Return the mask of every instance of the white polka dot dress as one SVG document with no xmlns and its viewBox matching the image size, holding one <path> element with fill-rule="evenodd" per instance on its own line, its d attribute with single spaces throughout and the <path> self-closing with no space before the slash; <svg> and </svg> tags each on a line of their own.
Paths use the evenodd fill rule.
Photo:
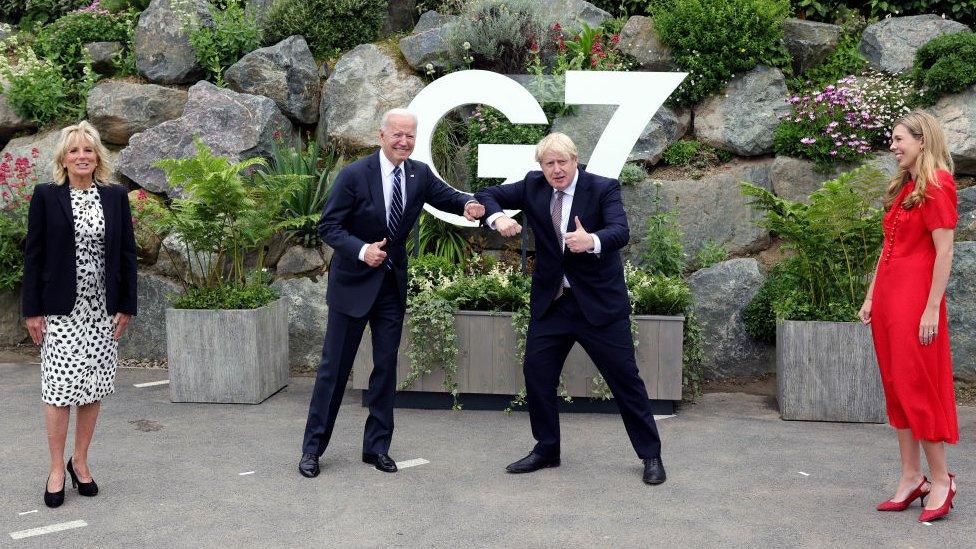
<svg viewBox="0 0 976 549">
<path fill-rule="evenodd" d="M 105 222 L 98 191 L 93 185 L 90 189 L 70 189 L 71 206 L 74 219 L 76 258 L 76 301 L 69 315 L 46 315 L 46 331 L 41 349 L 42 371 L 42 401 L 57 406 L 84 405 L 96 402 L 114 391 L 114 381 L 117 369 L 118 348 L 112 319 L 106 311 L 104 242 Z"/>
</svg>

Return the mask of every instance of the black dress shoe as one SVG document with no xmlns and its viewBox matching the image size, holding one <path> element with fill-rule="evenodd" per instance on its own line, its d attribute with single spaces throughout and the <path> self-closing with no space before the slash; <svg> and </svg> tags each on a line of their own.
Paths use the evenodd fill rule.
<svg viewBox="0 0 976 549">
<path fill-rule="evenodd" d="M 394 473 L 398 471 L 395 461 L 386 454 L 372 454 L 362 453 L 362 462 L 374 465 L 377 470 L 389 473 Z"/>
<path fill-rule="evenodd" d="M 47 480 L 45 484 L 44 501 L 46 506 L 50 508 L 56 508 L 63 504 L 65 497 L 65 487 L 63 483 L 61 490 L 57 492 L 49 492 L 47 489 Z"/>
<path fill-rule="evenodd" d="M 98 494 L 98 487 L 93 479 L 89 482 L 85 483 L 80 481 L 73 468 L 72 461 L 73 458 L 69 458 L 66 469 L 70 476 L 72 481 L 73 487 L 78 489 L 80 495 L 88 497 L 92 497 Z"/>
<path fill-rule="evenodd" d="M 529 473 L 544 468 L 560 466 L 560 458 L 546 458 L 533 452 L 527 456 L 507 466 L 506 471 L 513 474 Z"/>
<path fill-rule="evenodd" d="M 320 471 L 319 464 L 319 458 L 317 455 L 309 453 L 303 453 L 298 468 L 300 473 L 307 478 L 313 478 L 319 475 Z"/>
<path fill-rule="evenodd" d="M 650 485 L 656 485 L 664 483 L 666 479 L 666 475 L 662 460 L 658 456 L 658 458 L 643 459 L 644 463 L 643 482 Z"/>
</svg>

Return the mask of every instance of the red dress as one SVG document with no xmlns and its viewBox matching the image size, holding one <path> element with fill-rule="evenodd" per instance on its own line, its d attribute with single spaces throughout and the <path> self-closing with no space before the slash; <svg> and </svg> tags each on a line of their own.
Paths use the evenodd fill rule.
<svg viewBox="0 0 976 549">
<path fill-rule="evenodd" d="M 914 181 L 909 181 L 903 188 L 893 207 L 884 216 L 883 225 L 885 237 L 874 288 L 871 326 L 886 399 L 889 424 L 898 429 L 910 428 L 915 439 L 955 444 L 959 440 L 945 297 L 940 304 L 938 334 L 930 345 L 922 345 L 919 340 L 919 324 L 930 292 L 935 258 L 935 249 L 931 234 L 937 228 L 954 229 L 958 220 L 956 187 L 951 173 L 940 170 L 937 174 L 938 187 L 930 182 L 923 203 L 908 210 L 901 206 L 902 201 L 914 188 Z"/>
</svg>

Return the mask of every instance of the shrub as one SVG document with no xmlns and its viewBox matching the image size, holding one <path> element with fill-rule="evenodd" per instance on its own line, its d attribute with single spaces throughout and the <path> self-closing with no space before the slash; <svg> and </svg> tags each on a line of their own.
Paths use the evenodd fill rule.
<svg viewBox="0 0 976 549">
<path fill-rule="evenodd" d="M 253 15 L 235 2 L 228 2 L 225 9 L 211 9 L 214 21 L 214 26 L 201 26 L 192 16 L 186 24 L 190 27 L 189 40 L 197 60 L 207 73 L 209 78 L 222 87 L 223 83 L 222 77 L 224 70 L 237 61 L 244 55 L 258 48 L 261 43 L 261 31 Z"/>
<path fill-rule="evenodd" d="M 877 167 L 863 166 L 826 183 L 811 195 L 809 204 L 780 199 L 767 190 L 749 183 L 742 183 L 742 192 L 753 200 L 750 204 L 766 214 L 757 224 L 777 234 L 787 242 L 786 249 L 794 253 L 793 257 L 782 264 L 782 275 L 787 278 L 772 285 L 753 307 L 754 332 L 762 335 L 769 321 L 768 307 L 762 304 L 763 299 L 769 303 L 777 318 L 794 320 L 854 321 L 879 253 L 883 237 L 881 225 L 882 211 L 871 206 L 885 186 L 887 178 Z"/>
<path fill-rule="evenodd" d="M 886 146 L 890 137 L 890 130 L 895 121 L 910 111 L 915 96 L 907 80 L 874 72 L 842 79 L 818 92 L 789 98 L 794 112 L 785 116 L 776 131 L 774 143 L 777 154 L 809 158 L 822 168 L 826 168 L 838 162 L 852 162 L 868 156 L 875 146 Z"/>
<path fill-rule="evenodd" d="M 868 22 L 856 12 L 851 12 L 850 16 L 843 22 L 843 30 L 837 46 L 820 64 L 789 80 L 788 87 L 792 90 L 819 90 L 846 76 L 863 72 L 867 66 L 867 62 L 860 53 L 859 48 L 862 32 Z"/>
<path fill-rule="evenodd" d="M 686 256 L 681 241 L 681 232 L 675 211 L 664 210 L 660 194 L 661 184 L 655 183 L 655 195 L 651 198 L 653 213 L 647 218 L 647 229 L 643 243 L 644 250 L 641 256 L 641 268 L 649 273 L 667 276 L 680 276 L 683 272 L 686 265 Z"/>
<path fill-rule="evenodd" d="M 756 340 L 764 343 L 774 345 L 776 340 L 776 313 L 774 309 L 774 304 L 789 294 L 792 288 L 796 286 L 797 282 L 791 274 L 797 269 L 790 264 L 791 259 L 773 267 L 764 283 L 743 311 L 743 319 L 747 333 Z"/>
<path fill-rule="evenodd" d="M 976 33 L 964 32 L 938 36 L 917 50 L 915 60 L 913 75 L 916 87 L 920 90 L 923 101 L 928 104 L 933 104 L 941 95 L 960 93 L 976 82 Z"/>
<path fill-rule="evenodd" d="M 729 252 L 725 247 L 709 239 L 705 241 L 696 254 L 695 261 L 695 266 L 699 269 L 707 268 L 728 258 Z"/>
<path fill-rule="evenodd" d="M 528 72 L 541 76 L 545 71 L 544 65 L 552 64 L 551 74 L 562 75 L 568 70 L 626 70 L 629 65 L 622 53 L 616 49 L 620 39 L 619 32 L 611 32 L 601 27 L 591 28 L 584 22 L 580 22 L 581 28 L 577 33 L 564 37 L 564 31 L 559 23 L 553 24 L 543 39 L 533 39 L 529 47 Z M 543 56 L 553 57 L 543 53 L 542 48 L 553 43 L 556 49 L 554 59 L 543 63 Z"/>
<path fill-rule="evenodd" d="M 303 35 L 313 53 L 318 57 L 324 57 L 376 39 L 387 12 L 387 2 L 383 0 L 277 0 L 268 11 L 263 22 L 264 43 L 268 45 L 274 44 L 292 35 Z"/>
<path fill-rule="evenodd" d="M 672 316 L 684 314 L 691 302 L 692 297 L 690 287 L 681 276 L 668 276 L 660 274 L 654 274 L 634 268 L 628 264 L 625 270 L 625 277 L 630 295 L 634 315 L 655 315 Z"/>
<path fill-rule="evenodd" d="M 647 173 L 641 165 L 633 162 L 627 162 L 623 167 L 618 177 L 619 182 L 623 185 L 630 185 L 642 181 L 647 178 Z"/>
<path fill-rule="evenodd" d="M 703 144 L 695 140 L 679 140 L 669 145 L 662 153 L 662 158 L 667 165 L 688 165 L 701 149 Z"/>
<path fill-rule="evenodd" d="M 470 190 L 474 192 L 491 185 L 501 183 L 502 179 L 492 178 L 479 179 L 477 173 L 478 145 L 483 143 L 488 144 L 537 144 L 548 132 L 548 125 L 539 125 L 517 124 L 512 123 L 499 111 L 493 108 L 485 106 L 478 106 L 468 121 L 468 140 L 469 144 L 468 163 L 470 178 Z"/>
<path fill-rule="evenodd" d="M 33 47 L 37 53 L 61 68 L 61 71 L 67 79 L 80 79 L 86 66 L 87 56 L 83 47 L 85 43 L 99 41 L 117 41 L 123 44 L 125 50 L 131 49 L 131 33 L 136 23 L 134 15 L 129 13 L 116 15 L 98 7 L 97 1 L 91 11 L 69 13 L 43 28 L 38 35 Z"/>
<path fill-rule="evenodd" d="M 261 307 L 275 300 L 279 297 L 276 291 L 264 284 L 253 283 L 249 284 L 227 284 L 211 288 L 199 287 L 188 287 L 184 293 L 176 297 L 173 302 L 173 307 L 180 309 L 204 309 L 211 310 L 252 309 Z"/>
<path fill-rule="evenodd" d="M 436 255 L 456 263 L 461 264 L 472 255 L 472 247 L 461 231 L 459 227 L 441 220 L 425 212 L 422 212 L 417 225 L 412 231 L 407 243 L 408 253 L 417 253 L 416 247 L 419 242 L 419 253 Z"/>
<path fill-rule="evenodd" d="M 650 5 L 653 0 L 593 0 L 592 4 L 599 8 L 604 10 L 616 17 L 623 17 L 637 15 L 648 15 L 650 12 Z"/>
<path fill-rule="evenodd" d="M 520 73 L 527 66 L 533 43 L 539 46 L 538 41 L 547 36 L 545 22 L 537 5 L 529 0 L 479 0 L 468 4 L 451 37 L 452 57 L 457 65 L 507 74 Z"/>
<path fill-rule="evenodd" d="M 5 153 L 0 164 L 0 291 L 12 290 L 21 282 L 24 262 L 22 245 L 27 233 L 27 212 L 32 194 L 32 190 L 38 179 L 35 162 L 39 152 L 36 148 L 31 151 L 31 157 L 14 157 L 9 153 Z"/>
<path fill-rule="evenodd" d="M 976 0 L 868 0 L 866 8 L 871 16 L 881 18 L 889 15 L 896 16 L 904 16 L 924 14 L 944 14 L 945 17 L 956 20 L 969 25 L 976 23 Z"/>
<path fill-rule="evenodd" d="M 24 13 L 25 7 L 25 0 L 0 0 L 0 20 L 9 23 L 14 23 L 18 22 Z"/>
<path fill-rule="evenodd" d="M 25 47 L 19 47 L 16 54 L 16 64 L 12 65 L 7 57 L 0 57 L 0 72 L 7 81 L 5 89 L 8 104 L 18 115 L 32 120 L 41 125 L 63 118 L 79 119 L 85 115 L 88 93 L 94 84 L 95 78 L 88 64 L 84 66 L 80 80 L 70 80 L 63 75 L 59 67 L 50 61 L 38 57 L 32 49 Z"/>
<path fill-rule="evenodd" d="M 26 0 L 24 7 L 24 18 L 32 23 L 44 23 L 52 21 L 75 10 L 83 8 L 91 4 L 91 0 Z"/>
<path fill-rule="evenodd" d="M 782 42 L 782 22 L 789 15 L 790 7 L 787 0 L 674 0 L 653 5 L 654 23 L 662 42 L 670 48 L 677 66 L 689 74 L 669 100 L 672 104 L 687 106 L 696 104 L 707 96 L 720 90 L 735 74 L 745 72 L 761 64 L 789 71 L 790 57 Z"/>
<path fill-rule="evenodd" d="M 129 11 L 138 13 L 143 11 L 148 8 L 151 0 L 100 0 L 101 7 L 113 13 L 121 13 Z"/>
</svg>

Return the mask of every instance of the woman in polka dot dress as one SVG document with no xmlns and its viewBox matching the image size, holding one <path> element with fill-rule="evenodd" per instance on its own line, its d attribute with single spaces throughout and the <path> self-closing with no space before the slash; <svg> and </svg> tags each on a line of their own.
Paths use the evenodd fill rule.
<svg viewBox="0 0 976 549">
<path fill-rule="evenodd" d="M 42 375 L 41 394 L 45 411 L 51 466 L 45 489 L 45 503 L 52 508 L 63 503 L 66 472 L 81 495 L 94 496 L 98 491 L 88 465 L 88 452 L 102 398 L 113 392 L 118 358 L 118 340 L 136 309 L 136 276 L 135 243 L 127 194 L 123 186 L 105 184 L 111 170 L 97 131 L 87 121 L 64 129 L 53 160 L 54 183 L 36 186 L 29 210 L 23 286 L 23 311 L 32 340 L 41 346 Z M 71 458 L 64 465 L 64 455 L 71 405 L 77 408 L 75 441 Z"/>
</svg>

